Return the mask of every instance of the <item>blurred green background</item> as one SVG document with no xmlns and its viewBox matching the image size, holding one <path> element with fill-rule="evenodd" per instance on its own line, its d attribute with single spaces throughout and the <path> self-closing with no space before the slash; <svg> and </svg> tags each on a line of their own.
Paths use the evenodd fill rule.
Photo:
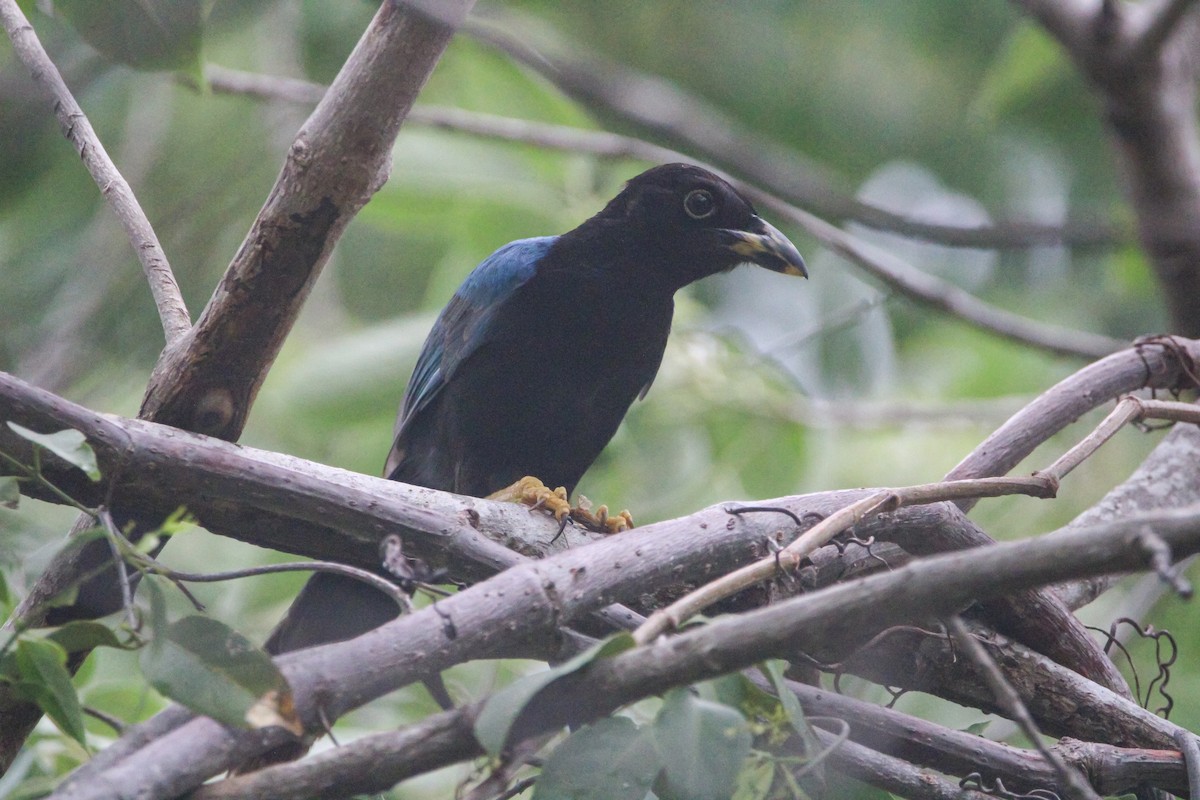
<svg viewBox="0 0 1200 800">
<path fill-rule="evenodd" d="M 482 1 L 475 12 L 536 48 L 592 52 L 695 93 L 754 133 L 813 162 L 845 193 L 930 221 L 965 224 L 1016 218 L 1055 224 L 1070 218 L 1129 222 L 1095 101 L 1053 43 L 1006 2 L 731 0 Z M 717 501 L 937 480 L 1013 410 L 1083 364 L 1003 341 L 891 295 L 797 230 L 783 226 L 809 261 L 812 279 L 804 283 L 749 269 L 709 280 L 680 294 L 673 337 L 659 378 L 579 488 L 593 500 L 631 509 L 639 523 L 673 517 Z M 241 442 L 372 474 L 380 471 L 404 384 L 433 317 L 471 268 L 499 245 L 516 238 L 566 231 L 596 211 L 647 163 L 600 159 L 409 125 L 397 140 L 391 179 L 347 230 L 262 391 Z M 98 410 L 133 416 L 163 339 L 149 294 L 130 246 L 8 47 L 0 49 L 0 367 Z M 194 316 L 201 309 L 263 202 L 307 107 L 192 89 L 169 72 L 136 71 L 91 48 L 65 19 L 31 11 L 32 22 L 156 227 Z M 996 304 L 1034 318 L 1123 338 L 1161 331 L 1165 322 L 1148 265 L 1130 240 L 1075 251 L 1053 247 L 993 252 L 924 245 L 852 226 L 854 231 Z M 328 82 L 376 10 L 372 3 L 319 0 L 216 2 L 204 32 L 204 60 L 227 67 Z M 544 80 L 478 41 L 460 35 L 451 45 L 419 100 L 538 121 L 638 133 L 609 117 L 595 118 Z M 1160 437 L 1128 430 L 1068 479 L 1058 501 L 1007 499 L 982 502 L 973 515 L 997 538 L 1032 536 L 1066 522 L 1127 476 Z M 16 513 L 0 508 L 0 551 L 17 592 L 70 524 L 68 512 L 27 502 Z M 197 588 L 213 613 L 257 639 L 265 635 L 303 578 L 292 575 Z M 143 717 L 159 703 L 139 691 L 123 654 L 106 653 L 81 678 L 86 700 L 117 713 Z M 167 560 L 187 570 L 228 568 L 278 556 L 195 531 L 168 548 Z M 79 756 L 46 729 L 25 764 L 31 777 Z M 1099 418 L 1093 416 L 1041 450 L 1019 472 L 1045 465 Z M 457 692 L 476 695 L 500 679 L 490 669 L 454 671 Z M 348 727 L 395 724 L 392 708 L 355 714 Z M 412 714 L 432 707 L 418 688 L 396 700 Z M 1200 715 L 1184 701 L 1174 718 L 1195 728 Z"/>
</svg>

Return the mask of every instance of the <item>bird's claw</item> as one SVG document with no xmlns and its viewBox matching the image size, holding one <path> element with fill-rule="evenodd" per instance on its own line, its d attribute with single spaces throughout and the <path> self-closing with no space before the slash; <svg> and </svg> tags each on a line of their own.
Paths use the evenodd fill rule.
<svg viewBox="0 0 1200 800">
<path fill-rule="evenodd" d="M 538 477 L 526 476 L 511 485 L 490 495 L 487 499 L 525 504 L 531 507 L 531 510 L 544 509 L 550 512 L 558 522 L 571 515 L 572 509 L 565 488 L 550 489 Z"/>
<path fill-rule="evenodd" d="M 550 512 L 556 520 L 562 522 L 568 518 L 585 528 L 597 532 L 610 534 L 634 528 L 633 519 L 629 511 L 625 510 L 611 516 L 606 505 L 601 505 L 593 512 L 587 498 L 581 497 L 577 506 L 571 507 L 565 487 L 551 489 L 536 477 L 526 476 L 508 487 L 490 495 L 488 499 L 519 503 L 530 506 L 530 510 L 543 509 Z"/>
<path fill-rule="evenodd" d="M 633 518 L 628 510 L 623 510 L 618 514 L 610 515 L 607 506 L 602 504 L 593 512 L 586 497 L 581 496 L 578 505 L 571 509 L 570 515 L 572 519 L 584 527 L 598 532 L 611 534 L 634 528 Z"/>
</svg>

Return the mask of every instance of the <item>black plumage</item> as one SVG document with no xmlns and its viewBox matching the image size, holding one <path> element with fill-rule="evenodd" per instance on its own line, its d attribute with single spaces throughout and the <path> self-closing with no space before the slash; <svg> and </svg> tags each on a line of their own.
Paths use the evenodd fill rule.
<svg viewBox="0 0 1200 800">
<path fill-rule="evenodd" d="M 610 439 L 634 400 L 648 391 L 661 362 L 671 323 L 674 292 L 689 283 L 747 262 L 789 274 L 806 275 L 803 262 L 795 247 L 724 180 L 696 166 L 669 163 L 638 175 L 603 210 L 567 234 L 511 242 L 478 265 L 440 315 L 425 344 L 404 398 L 385 475 L 398 481 L 475 496 L 491 494 L 528 475 L 570 492 Z M 392 600 L 358 582 L 320 573 L 311 580 L 267 645 L 277 652 L 356 636 L 395 616 Z"/>
</svg>

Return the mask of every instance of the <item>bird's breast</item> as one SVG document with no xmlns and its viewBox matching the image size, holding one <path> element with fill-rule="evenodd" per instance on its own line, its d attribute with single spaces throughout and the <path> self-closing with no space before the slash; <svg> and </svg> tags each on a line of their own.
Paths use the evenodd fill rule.
<svg viewBox="0 0 1200 800">
<path fill-rule="evenodd" d="M 578 292 L 563 301 L 531 295 L 496 322 L 495 334 L 488 346 L 480 350 L 448 389 L 445 401 L 457 409 L 443 409 L 463 427 L 454 439 L 467 444 L 459 459 L 488 466 L 503 465 L 505 474 L 488 477 L 499 489 L 526 474 L 536 475 L 551 485 L 573 486 L 611 438 L 635 397 L 651 382 L 661 361 L 671 323 L 672 304 L 606 294 Z"/>
</svg>

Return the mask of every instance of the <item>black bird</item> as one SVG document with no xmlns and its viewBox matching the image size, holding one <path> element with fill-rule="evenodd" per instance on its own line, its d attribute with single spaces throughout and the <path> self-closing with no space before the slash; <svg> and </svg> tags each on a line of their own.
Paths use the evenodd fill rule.
<svg viewBox="0 0 1200 800">
<path fill-rule="evenodd" d="M 403 401 L 385 474 L 392 480 L 483 498 L 529 475 L 570 492 L 613 435 L 635 398 L 644 397 L 659 368 L 671 324 L 674 292 L 697 280 L 748 262 L 791 275 L 808 276 L 796 248 L 725 181 L 701 167 L 668 163 L 635 176 L 603 210 L 567 234 L 515 241 L 498 249 L 470 274 L 437 319 L 418 360 Z M 273 653 L 355 637 L 397 616 L 395 604 L 380 592 L 352 579 L 318 573 L 308 583 L 266 645 Z"/>
</svg>

